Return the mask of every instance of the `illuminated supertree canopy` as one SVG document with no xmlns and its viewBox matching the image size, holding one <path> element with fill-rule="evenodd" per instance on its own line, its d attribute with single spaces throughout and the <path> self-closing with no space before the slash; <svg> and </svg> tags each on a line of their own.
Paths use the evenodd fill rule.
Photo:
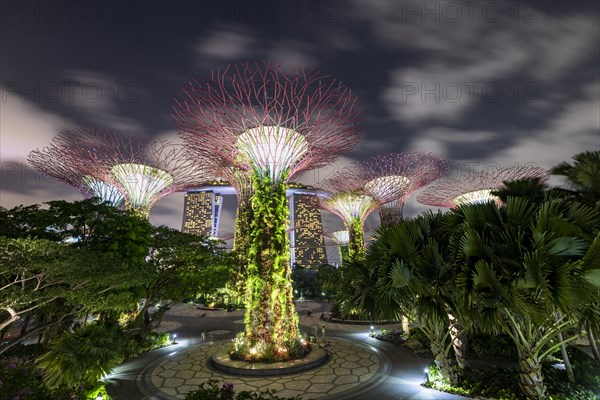
<svg viewBox="0 0 600 400">
<path fill-rule="evenodd" d="M 320 186 L 327 189 L 331 194 L 320 197 L 320 206 L 325 209 L 337 215 L 343 220 L 345 227 L 349 234 L 348 253 L 350 257 L 361 257 L 364 253 L 365 248 L 364 241 L 364 223 L 369 214 L 379 208 L 386 203 L 394 200 L 405 186 L 406 182 L 403 176 L 394 176 L 383 179 L 371 176 L 363 168 L 362 163 L 358 162 L 339 171 L 331 178 L 322 182 Z"/>
<path fill-rule="evenodd" d="M 432 153 L 426 152 L 408 152 L 404 153 L 394 153 L 373 157 L 365 162 L 359 162 L 359 168 L 368 180 L 365 186 L 382 198 L 393 198 L 393 200 L 382 205 L 379 211 L 382 225 L 389 225 L 397 223 L 402 219 L 402 212 L 404 204 L 410 195 L 422 187 L 427 185 L 445 174 L 447 170 L 447 162 L 442 158 Z"/>
<path fill-rule="evenodd" d="M 287 359 L 299 356 L 303 351 L 299 346 L 298 318 L 294 310 L 289 260 L 288 215 L 286 192 L 288 179 L 301 172 L 326 165 L 357 144 L 362 133 L 357 121 L 362 108 L 357 99 L 344 85 L 313 70 L 288 69 L 266 63 L 245 63 L 214 71 L 211 77 L 191 81 L 174 103 L 174 119 L 190 151 L 213 160 L 215 164 L 230 168 L 243 180 L 247 178 L 241 171 L 248 171 L 252 181 L 251 209 L 247 210 L 248 232 L 247 267 L 245 271 L 246 304 L 245 335 L 234 344 L 234 357 L 249 360 L 262 360 L 265 352 L 275 353 L 278 359 Z"/>
<path fill-rule="evenodd" d="M 148 144 L 140 135 L 109 130 L 77 129 L 62 132 L 53 140 L 52 154 L 65 153 L 65 158 L 77 160 L 65 165 L 74 167 L 84 185 L 99 194 L 115 194 L 114 187 L 118 190 L 127 208 L 133 210 L 141 216 L 147 217 L 152 206 L 158 199 L 171 193 L 195 187 L 213 179 L 211 172 L 199 162 L 185 157 L 183 148 L 161 140 Z M 29 159 L 38 160 L 34 165 L 40 165 L 38 153 L 32 152 Z M 55 161 L 51 168 L 57 169 L 65 168 L 60 161 Z M 50 154 L 48 148 L 39 153 Z"/>
<path fill-rule="evenodd" d="M 487 170 L 466 175 L 461 175 L 456 178 L 440 180 L 425 188 L 417 197 L 417 201 L 422 204 L 439 207 L 452 208 L 465 204 L 475 204 L 493 201 L 500 205 L 501 203 L 500 199 L 490 193 L 504 186 L 502 182 L 530 178 L 538 178 L 542 181 L 548 180 L 548 171 L 542 168 L 531 166 L 519 167 L 515 166 L 503 168 L 490 168 Z"/>
<path fill-rule="evenodd" d="M 338 247 L 340 259 L 340 263 L 348 256 L 349 234 L 348 230 L 338 230 L 331 232 L 326 232 L 325 235 L 332 238 Z"/>
<path fill-rule="evenodd" d="M 124 203 L 124 197 L 118 187 L 114 177 L 106 173 L 104 165 L 91 157 L 91 149 L 86 142 L 81 142 L 80 136 L 69 131 L 64 131 L 56 135 L 47 147 L 31 151 L 28 156 L 29 163 L 41 172 L 60 181 L 71 185 L 80 191 L 85 198 L 96 197 L 117 207 L 121 207 Z"/>
</svg>

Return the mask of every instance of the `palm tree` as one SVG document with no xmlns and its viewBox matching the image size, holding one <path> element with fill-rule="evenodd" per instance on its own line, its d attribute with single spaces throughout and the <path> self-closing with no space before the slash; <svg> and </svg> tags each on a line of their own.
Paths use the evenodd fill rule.
<svg viewBox="0 0 600 400">
<path fill-rule="evenodd" d="M 96 324 L 88 324 L 75 331 L 67 332 L 51 344 L 50 350 L 38 359 L 38 363 L 44 370 L 44 381 L 51 388 L 62 386 L 72 387 L 82 384 L 92 387 L 107 373 L 122 361 L 123 347 L 123 342 L 116 333 Z"/>
<path fill-rule="evenodd" d="M 376 281 L 373 304 L 377 314 L 405 315 L 415 321 L 429 339 L 436 364 L 442 376 L 455 385 L 459 381 L 461 370 L 467 366 L 466 354 L 465 313 L 453 283 L 455 276 L 454 269 L 447 259 L 441 228 L 444 217 L 440 213 L 436 214 L 429 213 L 412 220 L 404 220 L 401 224 L 379 229 L 375 234 L 377 241 L 368 248 L 366 261 L 370 275 L 370 282 Z"/>
<path fill-rule="evenodd" d="M 494 204 L 464 206 L 455 211 L 453 217 L 455 223 L 461 220 L 451 242 L 461 269 L 458 281 L 460 288 L 466 292 L 471 303 L 479 309 L 482 330 L 494 333 L 504 332 L 511 337 L 518 350 L 520 370 L 520 388 L 524 396 L 534 399 L 546 399 L 547 393 L 541 368 L 543 358 L 561 344 L 550 344 L 559 334 L 576 325 L 576 308 L 593 300 L 596 293 L 591 280 L 585 278 L 592 268 L 581 261 L 590 247 L 590 233 L 596 231 L 600 221 L 593 209 L 577 202 L 569 202 L 551 198 L 539 204 L 529 198 L 508 196 L 504 206 L 500 209 Z M 574 340 L 567 338 L 563 343 Z"/>
<path fill-rule="evenodd" d="M 593 207 L 600 212 L 600 151 L 578 153 L 572 157 L 573 164 L 563 162 L 551 169 L 551 174 L 562 176 L 566 178 L 567 184 L 573 189 L 567 193 L 584 203 Z M 588 310 L 582 314 L 583 318 L 581 324 L 587 333 L 589 343 L 596 361 L 600 362 L 600 354 L 596 342 L 596 334 L 600 333 L 600 324 L 593 324 L 592 319 L 598 319 L 598 313 Z M 596 309 L 600 306 L 599 302 L 594 304 Z"/>
<path fill-rule="evenodd" d="M 561 163 L 550 170 L 552 174 L 565 177 L 569 185 L 574 190 L 571 192 L 583 202 L 600 210 L 600 151 L 592 151 L 590 152 L 583 152 L 572 156 L 573 164 L 566 162 Z"/>
</svg>

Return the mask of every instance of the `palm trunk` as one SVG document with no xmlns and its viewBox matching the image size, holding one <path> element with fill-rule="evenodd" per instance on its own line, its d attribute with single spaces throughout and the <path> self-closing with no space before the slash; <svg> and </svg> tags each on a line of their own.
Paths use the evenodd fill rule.
<svg viewBox="0 0 600 400">
<path fill-rule="evenodd" d="M 430 349 L 432 352 L 434 357 L 434 361 L 442 377 L 453 385 L 458 385 L 459 379 L 453 358 L 449 354 L 450 347 L 447 345 L 446 340 L 447 336 L 438 330 L 436 330 L 427 335 L 430 342 Z"/>
<path fill-rule="evenodd" d="M 455 317 L 449 314 L 449 321 L 450 319 L 449 329 L 452 345 L 454 352 L 457 365 L 459 370 L 461 371 L 468 367 L 467 353 L 468 349 L 468 337 L 465 330 L 463 324 L 458 321 Z"/>
<path fill-rule="evenodd" d="M 597 346 L 595 337 L 591 326 L 589 322 L 586 322 L 587 333 L 588 335 L 588 340 L 593 354 L 596 361 L 600 363 L 600 353 Z"/>
<path fill-rule="evenodd" d="M 573 369 L 564 343 L 560 344 L 560 348 L 567 375 L 569 382 L 574 383 L 575 383 L 575 379 Z M 558 332 L 558 336 L 559 342 L 563 342 L 563 336 L 561 332 Z"/>
<path fill-rule="evenodd" d="M 541 367 L 541 362 L 538 357 L 533 351 L 534 346 L 529 343 L 528 339 L 519 334 L 518 330 L 512 324 L 511 329 L 517 348 L 519 359 L 519 365 L 520 369 L 519 376 L 519 388 L 524 397 L 535 400 L 545 400 L 547 397 L 547 391 Z"/>
<path fill-rule="evenodd" d="M 407 337 L 410 333 L 410 323 L 408 317 L 405 315 L 403 315 L 402 318 L 402 330 L 406 335 Z"/>
</svg>

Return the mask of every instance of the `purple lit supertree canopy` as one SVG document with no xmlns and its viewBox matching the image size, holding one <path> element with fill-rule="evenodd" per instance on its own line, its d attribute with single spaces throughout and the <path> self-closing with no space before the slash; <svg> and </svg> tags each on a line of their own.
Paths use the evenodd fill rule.
<svg viewBox="0 0 600 400">
<path fill-rule="evenodd" d="M 364 222 L 369 215 L 384 204 L 394 200 L 405 186 L 406 182 L 404 177 L 395 176 L 388 179 L 379 179 L 370 175 L 363 168 L 362 163 L 357 162 L 339 171 L 331 178 L 322 182 L 320 186 L 327 189 L 331 194 L 320 197 L 320 207 L 340 216 L 349 235 L 348 254 L 351 258 L 364 256 Z"/>
<path fill-rule="evenodd" d="M 109 130 L 77 129 L 62 132 L 56 136 L 51 146 L 41 151 L 34 151 L 30 156 L 31 161 L 37 168 L 41 161 L 47 161 L 39 155 L 55 158 L 48 169 L 61 169 L 59 156 L 71 160 L 69 164 L 81 178 L 85 185 L 90 186 L 90 182 L 98 186 L 102 185 L 117 188 L 127 208 L 141 216 L 147 218 L 151 208 L 157 200 L 171 193 L 198 186 L 213 179 L 211 172 L 200 163 L 185 157 L 183 148 L 161 140 L 147 144 L 140 135 Z"/>
<path fill-rule="evenodd" d="M 425 188 L 417 197 L 417 201 L 422 204 L 433 206 L 448 208 L 453 208 L 461 205 L 482 203 L 492 201 L 500 205 L 501 203 L 500 199 L 493 195 L 492 191 L 496 190 L 504 186 L 503 182 L 508 181 L 531 178 L 538 178 L 542 181 L 548 180 L 548 171 L 542 168 L 530 166 L 519 167 L 513 166 L 514 167 L 496 168 L 491 168 L 485 171 L 477 172 L 467 175 L 458 176 L 457 178 L 440 180 Z"/>
<path fill-rule="evenodd" d="M 248 176 L 240 171 L 248 171 L 252 182 L 251 207 L 243 218 L 249 221 L 248 238 L 246 277 L 245 283 L 246 295 L 245 336 L 234 344 L 234 357 L 249 360 L 261 360 L 265 353 L 256 349 L 274 352 L 279 359 L 290 359 L 298 346 L 299 336 L 297 317 L 294 309 L 289 260 L 288 216 L 289 212 L 285 193 L 288 179 L 301 172 L 326 165 L 357 144 L 362 134 L 358 121 L 362 108 L 357 99 L 345 85 L 320 74 L 317 70 L 287 69 L 266 63 L 245 63 L 214 71 L 211 77 L 191 81 L 174 103 L 174 119 L 190 151 L 214 160 L 214 164 L 230 168 L 241 180 L 240 187 Z"/>
<path fill-rule="evenodd" d="M 398 223 L 402 220 L 402 212 L 404 204 L 410 195 L 422 187 L 427 185 L 445 174 L 447 170 L 446 160 L 430 152 L 407 152 L 405 153 L 394 153 L 373 157 L 363 162 L 359 162 L 360 170 L 365 176 L 367 181 L 365 185 L 381 198 L 393 198 L 393 200 L 382 205 L 379 211 L 382 226 Z"/>
<path fill-rule="evenodd" d="M 80 191 L 85 198 L 98 197 L 102 202 L 107 202 L 116 207 L 124 206 L 124 199 L 123 195 L 117 186 L 117 182 L 110 174 L 106 174 L 104 165 L 91 157 L 92 143 L 82 138 L 79 132 L 62 131 L 53 138 L 51 143 L 47 147 L 31 151 L 28 156 L 28 162 L 37 170 L 60 181 L 71 185 Z"/>
</svg>

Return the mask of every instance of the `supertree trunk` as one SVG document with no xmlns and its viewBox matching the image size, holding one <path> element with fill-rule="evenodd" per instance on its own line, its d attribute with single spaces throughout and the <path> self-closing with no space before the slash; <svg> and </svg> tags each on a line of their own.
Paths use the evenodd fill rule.
<svg viewBox="0 0 600 400">
<path fill-rule="evenodd" d="M 253 218 L 250 224 L 250 239 L 248 257 L 246 296 L 246 338 L 252 346 L 261 345 L 281 356 L 290 349 L 291 345 L 299 340 L 298 327 L 298 319 L 293 302 L 293 292 L 291 280 L 291 269 L 289 263 L 289 240 L 287 235 L 289 211 L 285 194 L 286 185 L 282 182 L 273 183 L 268 177 L 260 178 L 256 177 L 253 181 L 255 193 L 252 199 Z"/>
<path fill-rule="evenodd" d="M 340 264 L 343 264 L 344 260 L 349 256 L 349 246 L 347 245 L 339 245 L 338 248 L 339 248 L 340 260 Z"/>
<path fill-rule="evenodd" d="M 403 218 L 402 213 L 403 206 L 397 207 L 388 207 L 384 206 L 379 210 L 380 220 L 382 226 L 391 226 L 395 225 L 400 224 Z"/>
<path fill-rule="evenodd" d="M 250 243 L 250 225 L 253 218 L 251 199 L 252 198 L 248 195 L 238 193 L 238 200 L 235 224 L 234 241 L 233 249 L 236 255 L 238 263 L 238 272 L 235 278 L 235 286 L 239 294 L 245 293 L 245 284 L 247 279 L 248 257 L 248 251 Z"/>
<path fill-rule="evenodd" d="M 349 233 L 348 255 L 351 259 L 358 258 L 363 258 L 365 253 L 364 234 L 363 229 L 363 225 L 361 220 L 357 218 L 347 221 L 346 227 Z"/>
</svg>

